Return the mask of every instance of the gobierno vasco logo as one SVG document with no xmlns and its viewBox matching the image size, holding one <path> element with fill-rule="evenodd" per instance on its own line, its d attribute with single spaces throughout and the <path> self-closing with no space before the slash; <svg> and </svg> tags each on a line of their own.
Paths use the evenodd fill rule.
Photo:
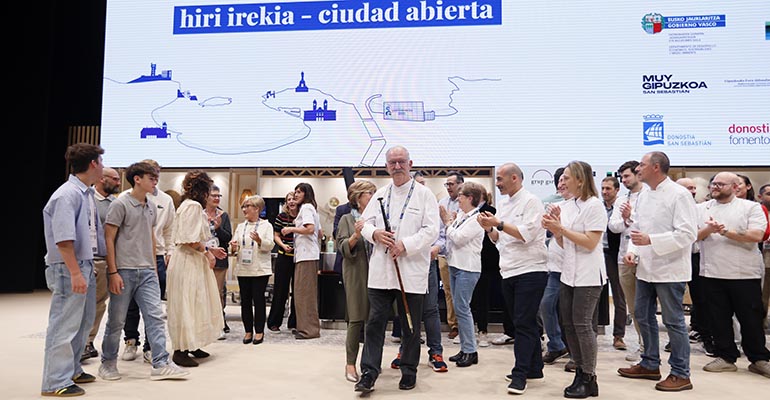
<svg viewBox="0 0 770 400">
<path fill-rule="evenodd" d="M 648 13 L 643 16 L 641 23 L 643 30 L 649 34 L 656 34 L 661 32 L 665 29 L 688 29 L 711 28 L 726 27 L 726 17 L 722 14 L 683 16 L 664 16 L 659 13 Z"/>
</svg>

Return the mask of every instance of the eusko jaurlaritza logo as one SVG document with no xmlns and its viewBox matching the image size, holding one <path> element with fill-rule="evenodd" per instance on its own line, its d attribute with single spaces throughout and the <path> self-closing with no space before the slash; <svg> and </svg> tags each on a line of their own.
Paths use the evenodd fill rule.
<svg viewBox="0 0 770 400">
<path fill-rule="evenodd" d="M 643 16 L 641 23 L 643 30 L 649 34 L 656 34 L 661 32 L 665 29 L 689 29 L 726 27 L 726 18 L 724 14 L 685 16 L 664 16 L 659 13 L 648 13 Z"/>
</svg>

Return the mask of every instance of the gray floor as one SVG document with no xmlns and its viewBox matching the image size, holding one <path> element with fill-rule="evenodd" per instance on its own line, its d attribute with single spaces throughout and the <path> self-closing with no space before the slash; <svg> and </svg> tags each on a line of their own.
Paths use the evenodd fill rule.
<svg viewBox="0 0 770 400">
<path fill-rule="evenodd" d="M 149 381 L 149 366 L 140 359 L 131 362 L 119 361 L 118 366 L 123 378 L 114 382 L 98 381 L 83 385 L 87 397 L 101 399 L 332 399 L 360 397 L 353 390 L 353 384 L 344 380 L 344 322 L 324 321 L 321 339 L 298 341 L 286 330 L 279 334 L 267 334 L 264 343 L 256 346 L 242 344 L 243 329 L 238 305 L 227 305 L 227 320 L 232 330 L 225 339 L 205 347 L 213 355 L 191 370 L 189 379 L 182 381 Z M 739 372 L 709 373 L 702 370 L 703 365 L 711 361 L 697 344 L 692 345 L 691 365 L 694 390 L 673 394 L 654 391 L 654 381 L 621 379 L 616 372 L 617 368 L 629 365 L 624 359 L 626 352 L 614 350 L 611 344 L 611 327 L 599 338 L 598 377 L 601 398 L 648 399 L 652 396 L 673 396 L 680 400 L 695 399 L 766 398 L 770 380 L 747 371 L 748 361 L 744 358 L 738 359 Z M 5 328 L 0 331 L 1 350 L 5 361 L 0 368 L 0 382 L 4 383 L 2 399 L 24 399 L 39 398 L 43 351 L 50 295 L 46 290 L 27 294 L 0 294 L 0 312 Z M 388 368 L 389 361 L 397 354 L 398 345 L 387 339 L 383 354 L 383 372 L 370 397 L 409 396 L 413 398 L 504 398 L 508 396 L 504 376 L 509 373 L 513 362 L 512 346 L 493 346 L 479 349 L 480 364 L 467 368 L 456 368 L 450 363 L 449 373 L 435 374 L 429 367 L 423 351 L 419 370 L 417 388 L 408 392 L 398 390 L 399 371 Z M 525 398 L 562 398 L 563 388 L 571 382 L 573 375 L 563 371 L 565 359 L 545 368 L 545 380 L 530 381 Z M 459 351 L 459 347 L 443 335 L 444 352 L 446 357 Z M 630 350 L 637 345 L 635 330 L 630 326 L 625 337 Z M 96 375 L 99 359 L 89 359 L 84 364 L 84 370 Z M 660 371 L 665 375 L 669 369 L 665 361 Z M 500 332 L 500 326 L 490 326 L 492 332 Z M 661 345 L 666 342 L 665 331 L 661 335 Z"/>
</svg>

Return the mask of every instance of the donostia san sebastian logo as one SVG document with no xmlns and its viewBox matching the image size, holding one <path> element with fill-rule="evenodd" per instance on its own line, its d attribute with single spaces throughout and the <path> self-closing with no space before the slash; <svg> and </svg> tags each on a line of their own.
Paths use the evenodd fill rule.
<svg viewBox="0 0 770 400">
<path fill-rule="evenodd" d="M 648 13 L 643 16 L 641 23 L 643 30 L 649 34 L 656 34 L 661 32 L 665 29 L 688 29 L 725 27 L 726 21 L 725 15 L 707 15 L 685 16 L 664 16 L 658 13 Z"/>
<path fill-rule="evenodd" d="M 700 89 L 709 89 L 705 81 L 689 80 L 683 80 L 673 79 L 674 75 L 672 74 L 664 74 L 660 75 L 642 75 L 642 86 L 644 94 L 687 94 Z"/>
<path fill-rule="evenodd" d="M 665 143 L 664 130 L 663 115 L 652 114 L 648 115 L 643 115 L 643 146 L 661 145 Z"/>
</svg>

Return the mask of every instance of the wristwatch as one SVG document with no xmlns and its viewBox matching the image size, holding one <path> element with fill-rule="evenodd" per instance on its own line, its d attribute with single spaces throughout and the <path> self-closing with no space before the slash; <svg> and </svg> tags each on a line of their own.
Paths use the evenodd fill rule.
<svg viewBox="0 0 770 400">
<path fill-rule="evenodd" d="M 504 222 L 501 220 L 499 224 L 497 225 L 496 229 L 499 231 L 503 231 L 504 227 Z"/>
</svg>

